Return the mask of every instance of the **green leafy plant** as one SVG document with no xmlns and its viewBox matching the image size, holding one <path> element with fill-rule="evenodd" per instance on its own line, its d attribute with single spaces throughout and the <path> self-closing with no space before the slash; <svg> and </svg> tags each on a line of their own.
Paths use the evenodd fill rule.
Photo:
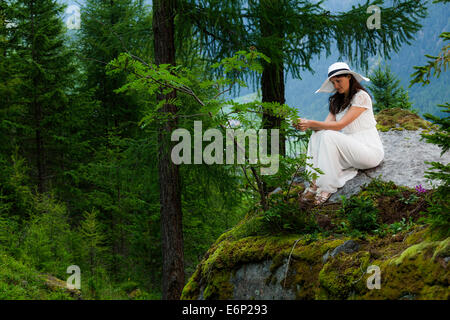
<svg viewBox="0 0 450 320">
<path fill-rule="evenodd" d="M 445 153 L 450 149 L 450 141 L 449 137 L 450 127 L 450 118 L 449 116 L 441 118 L 435 116 L 427 113 L 428 114 L 424 114 L 424 118 L 433 122 L 433 124 L 437 126 L 438 130 L 432 133 L 421 133 L 422 139 L 425 139 L 428 143 L 432 143 L 437 145 L 442 149 L 441 156 Z M 444 109 L 443 112 L 450 113 L 450 105 L 447 101 L 447 103 L 437 106 Z"/>
<path fill-rule="evenodd" d="M 424 162 L 431 165 L 425 173 L 425 177 L 431 180 L 438 180 L 442 182 L 427 200 L 429 206 L 426 210 L 424 220 L 430 224 L 435 235 L 442 236 L 450 236 L 450 164 L 446 164 L 438 162 Z M 442 48 L 438 56 L 426 55 L 429 60 L 426 66 L 415 66 L 416 72 L 411 75 L 413 78 L 410 83 L 410 87 L 416 83 L 420 83 L 424 86 L 430 83 L 429 79 L 433 70 L 433 76 L 439 77 L 442 71 L 447 71 L 448 65 L 450 61 L 450 46 L 448 43 L 450 36 L 450 32 L 442 32 L 439 37 L 443 39 L 445 44 Z M 441 147 L 441 156 L 450 150 L 450 117 L 446 117 L 440 118 L 427 113 L 423 116 L 434 123 L 438 128 L 435 132 L 429 133 L 422 133 L 422 139 Z M 445 104 L 437 106 L 445 108 L 444 112 L 450 113 L 450 105 L 447 101 Z M 443 2 L 448 4 L 449 0 L 435 0 L 433 3 Z"/>
<path fill-rule="evenodd" d="M 264 176 L 263 179 L 268 188 L 280 187 L 282 191 L 284 201 L 287 201 L 290 197 L 298 195 L 291 193 L 294 185 L 295 178 L 305 181 L 311 181 L 317 178 L 319 174 L 323 174 L 323 171 L 319 168 L 315 168 L 307 162 L 306 164 L 307 154 L 303 153 L 294 158 L 279 156 L 279 170 L 273 175 Z M 305 167 L 309 167 L 313 170 L 309 171 L 305 170 Z"/>
<path fill-rule="evenodd" d="M 410 229 L 414 224 L 411 217 L 407 220 L 403 217 L 400 221 L 396 222 L 393 223 L 388 226 L 388 230 L 393 233 L 397 233 L 406 230 L 406 231 Z"/>
<path fill-rule="evenodd" d="M 305 244 L 309 244 L 318 240 L 319 238 L 319 233 L 316 229 L 316 231 L 309 233 L 304 236 Z"/>
<path fill-rule="evenodd" d="M 429 77 L 433 71 L 433 76 L 439 77 L 442 71 L 442 70 L 446 71 L 448 67 L 450 60 L 450 45 L 446 44 L 441 50 L 438 56 L 433 56 L 428 54 L 424 55 L 429 59 L 427 65 L 423 66 L 413 66 L 417 71 L 410 76 L 415 78 L 411 80 L 411 86 L 416 83 L 422 83 L 423 86 L 430 83 Z M 442 32 L 439 37 L 443 39 L 444 43 L 450 40 L 450 32 Z M 435 3 L 440 2 L 449 2 L 446 0 L 441 1 L 434 1 Z"/>
<path fill-rule="evenodd" d="M 426 223 L 430 224 L 431 229 L 436 237 L 446 237 L 450 236 L 450 204 L 449 197 L 450 187 L 443 185 L 445 186 L 440 186 L 435 190 L 429 198 L 425 198 L 428 204 L 426 211 L 422 212 L 423 216 L 420 220 Z"/>
<path fill-rule="evenodd" d="M 46 195 L 35 196 L 35 210 L 26 226 L 21 255 L 21 258 L 40 271 L 48 272 L 56 276 L 63 277 L 66 275 L 66 270 L 67 266 L 71 265 L 73 260 L 73 252 L 70 247 L 74 234 L 71 229 L 68 220 L 67 210 L 65 205 Z"/>
<path fill-rule="evenodd" d="M 225 76 L 217 79 L 199 80 L 198 76 L 187 68 L 179 66 L 175 67 L 165 64 L 158 65 L 146 62 L 128 52 L 111 61 L 107 68 L 107 74 L 112 75 L 126 71 L 128 75 L 127 84 L 116 90 L 117 93 L 132 91 L 137 91 L 152 95 L 156 94 L 161 90 L 165 95 L 173 91 L 193 97 L 200 107 L 197 115 L 198 119 L 207 118 L 211 125 L 219 130 L 226 136 L 226 132 L 231 126 L 232 121 L 239 122 L 239 129 L 253 129 L 257 130 L 262 128 L 262 118 L 263 110 L 269 110 L 272 115 L 288 120 L 279 128 L 287 133 L 293 133 L 288 124 L 298 118 L 297 110 L 285 104 L 254 101 L 243 103 L 222 100 L 221 95 L 229 90 L 238 83 L 242 88 L 246 86 L 242 78 L 245 73 L 250 72 L 262 73 L 262 64 L 271 62 L 269 58 L 256 50 L 236 52 L 234 56 L 225 58 L 211 67 L 221 69 Z M 284 158 L 280 155 L 281 171 L 272 178 L 267 178 L 255 170 L 264 166 L 257 158 L 257 163 L 233 164 L 242 170 L 242 176 L 246 183 L 260 200 L 263 210 L 269 210 L 269 205 L 267 199 L 268 192 L 272 186 L 279 185 L 292 177 L 292 173 L 306 165 L 306 157 Z M 169 103 L 179 107 L 179 114 L 183 115 L 183 110 L 180 95 L 172 101 L 163 101 L 149 109 L 139 124 L 144 127 L 156 122 L 166 122 L 170 114 L 158 112 L 164 104 Z M 245 159 L 249 159 L 249 146 L 245 144 L 236 148 L 243 148 L 245 153 Z M 249 119 L 247 114 L 257 114 L 256 119 Z M 199 87 L 205 89 L 201 94 L 195 89 Z M 309 175 L 304 172 L 303 176 L 308 179 Z M 237 145 L 236 136 L 232 142 Z"/>
<path fill-rule="evenodd" d="M 286 231 L 307 234 L 312 233 L 318 230 L 318 226 L 316 221 L 311 213 L 305 211 L 301 211 L 298 207 L 288 202 L 280 201 L 263 212 L 264 221 L 269 224 L 270 228 L 268 228 L 274 232 L 281 232 Z"/>
<path fill-rule="evenodd" d="M 383 237 L 389 232 L 388 227 L 388 225 L 383 223 L 384 224 L 379 225 L 379 227 L 371 231 L 375 234 L 381 237 Z"/>
<path fill-rule="evenodd" d="M 364 189 L 365 193 L 370 194 L 375 196 L 379 195 L 390 196 L 396 196 L 402 193 L 402 189 L 397 186 L 393 181 L 384 181 L 379 177 L 375 177 L 377 178 L 372 179 L 370 183 L 364 187 Z"/>
<path fill-rule="evenodd" d="M 416 202 L 419 198 L 416 194 L 412 193 L 408 198 L 404 198 L 402 194 L 398 200 L 405 204 L 412 204 Z"/>
<path fill-rule="evenodd" d="M 371 199 L 363 197 L 352 197 L 349 199 L 344 198 L 346 197 L 341 197 L 342 201 L 342 206 L 339 211 L 347 218 L 349 225 L 349 230 L 370 231 L 378 227 L 377 218 L 378 220 L 378 210 Z"/>
</svg>

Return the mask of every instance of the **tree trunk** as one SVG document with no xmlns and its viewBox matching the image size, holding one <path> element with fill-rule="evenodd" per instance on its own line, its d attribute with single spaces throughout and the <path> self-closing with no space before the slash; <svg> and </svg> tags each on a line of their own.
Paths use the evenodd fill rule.
<svg viewBox="0 0 450 320">
<path fill-rule="evenodd" d="M 285 103 L 284 69 L 282 65 L 280 67 L 273 63 L 269 64 L 265 64 L 261 79 L 262 97 L 262 102 L 277 102 L 281 104 Z M 262 119 L 264 129 L 280 129 L 281 124 L 283 119 L 275 116 L 269 110 L 265 110 Z M 285 147 L 285 136 L 281 129 L 280 131 L 280 139 L 279 154 L 285 156 L 286 152 Z M 270 144 L 269 142 L 268 147 L 270 153 Z M 270 137 L 270 133 L 268 133 L 268 137 Z"/>
<path fill-rule="evenodd" d="M 263 14 L 260 20 L 261 41 L 261 52 L 270 57 L 271 63 L 264 63 L 264 67 L 261 80 L 262 98 L 262 102 L 277 102 L 281 104 L 285 103 L 284 67 L 283 65 L 284 61 L 282 49 L 284 44 L 284 34 L 283 21 L 278 21 L 281 3 L 274 0 L 261 0 L 259 3 L 259 11 Z M 280 129 L 279 150 L 279 154 L 285 156 L 285 135 L 280 128 L 281 124 L 284 119 L 276 117 L 270 110 L 264 110 L 262 120 L 264 129 Z M 270 153 L 270 144 L 269 142 L 268 149 Z M 270 138 L 270 133 L 267 134 Z"/>
<path fill-rule="evenodd" d="M 173 143 L 170 140 L 171 133 L 177 126 L 176 120 L 170 120 L 160 125 L 158 140 L 159 144 L 158 163 L 159 175 L 162 251 L 163 259 L 162 282 L 162 298 L 168 300 L 179 299 L 184 285 L 184 264 L 181 203 L 181 197 L 178 167 L 171 161 L 170 155 Z M 175 11 L 174 0 L 153 0 L 153 25 L 155 60 L 155 64 L 168 64 L 175 65 L 174 22 L 174 15 Z M 176 106 L 169 104 L 165 104 L 159 112 L 175 114 L 177 110 Z M 176 91 L 165 95 L 159 94 L 157 97 L 158 101 L 176 98 Z"/>
</svg>

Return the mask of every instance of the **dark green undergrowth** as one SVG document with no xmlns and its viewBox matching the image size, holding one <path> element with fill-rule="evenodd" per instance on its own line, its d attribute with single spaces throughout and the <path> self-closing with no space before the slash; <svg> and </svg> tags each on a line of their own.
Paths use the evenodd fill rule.
<svg viewBox="0 0 450 320">
<path fill-rule="evenodd" d="M 408 230 L 418 225 L 429 225 L 433 231 L 434 237 L 443 238 L 448 237 L 449 224 L 448 195 L 443 193 L 445 191 L 444 187 L 427 190 L 418 185 L 415 189 L 396 185 L 391 181 L 384 181 L 379 177 L 362 187 L 359 193 L 350 197 L 341 196 L 341 201 L 336 203 L 327 203 L 320 206 L 306 205 L 298 201 L 298 194 L 302 192 L 305 186 L 295 186 L 286 196 L 286 192 L 273 195 L 271 201 L 271 207 L 265 212 L 258 205 L 248 212 L 245 218 L 227 234 L 235 239 L 244 238 L 248 236 L 261 236 L 297 234 L 304 235 L 311 239 L 332 236 L 348 236 L 356 238 L 364 238 L 368 236 L 385 236 Z"/>
<path fill-rule="evenodd" d="M 36 270 L 16 260 L 2 251 L 0 251 L 0 300 L 71 300 L 75 298 L 69 293 L 62 289 L 52 289 L 47 286 Z"/>
</svg>

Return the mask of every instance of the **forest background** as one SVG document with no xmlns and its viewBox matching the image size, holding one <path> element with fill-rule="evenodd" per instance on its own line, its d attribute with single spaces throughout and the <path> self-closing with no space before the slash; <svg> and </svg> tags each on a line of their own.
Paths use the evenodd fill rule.
<svg viewBox="0 0 450 320">
<path fill-rule="evenodd" d="M 163 267 L 158 159 L 158 123 L 146 121 L 157 103 L 157 96 L 150 90 L 146 93 L 141 90 L 118 92 L 129 80 L 126 72 L 107 73 L 107 65 L 126 50 L 151 63 L 154 56 L 151 2 L 127 0 L 107 1 L 41 1 L 0 1 L 0 74 L 3 80 L 0 87 L 0 252 L 13 258 L 28 267 L 66 280 L 68 265 L 79 265 L 82 272 L 82 289 L 84 297 L 96 299 L 128 298 L 130 293 L 139 289 L 137 297 L 144 299 L 158 299 L 164 296 L 162 287 Z M 187 279 L 211 244 L 225 231 L 234 226 L 257 201 L 245 178 L 233 166 L 183 165 L 179 167 L 183 236 L 184 272 Z M 417 20 L 423 26 L 414 32 L 409 44 L 401 42 L 398 52 L 391 52 L 390 58 L 379 54 L 371 55 L 365 65 L 355 64 L 355 69 L 369 76 L 380 66 L 388 66 L 399 82 L 398 86 L 407 89 L 415 66 L 425 64 L 425 54 L 437 55 L 443 46 L 443 40 L 438 35 L 449 27 L 448 4 L 429 1 L 427 16 Z M 328 112 L 327 95 L 314 93 L 322 82 L 331 63 L 347 59 L 338 55 L 336 45 L 332 43 L 328 57 L 324 52 L 312 58 L 307 69 L 300 72 L 301 79 L 296 79 L 288 70 L 284 78 L 286 103 L 305 118 L 323 120 Z M 208 89 L 198 83 L 218 76 L 200 53 L 198 39 L 179 36 L 187 34 L 178 30 L 176 63 L 197 74 L 198 82 L 194 84 L 201 96 L 208 96 Z M 408 89 L 409 101 L 418 114 L 445 115 L 436 105 L 449 100 L 449 73 L 444 73 L 427 86 Z M 246 77 L 249 87 L 236 85 L 224 95 L 223 105 L 229 99 L 244 102 L 260 99 L 260 75 Z M 202 109 L 189 95 L 180 95 L 178 104 L 183 107 L 181 120 L 185 125 Z M 321 5 L 333 14 L 345 12 L 366 1 L 330 0 Z M 80 7 L 80 29 L 67 29 L 67 21 L 73 13 L 64 11 L 70 4 Z M 25 298 L 34 298 L 25 293 L 18 292 Z M 174 25 L 184 25 L 179 20 Z"/>
</svg>

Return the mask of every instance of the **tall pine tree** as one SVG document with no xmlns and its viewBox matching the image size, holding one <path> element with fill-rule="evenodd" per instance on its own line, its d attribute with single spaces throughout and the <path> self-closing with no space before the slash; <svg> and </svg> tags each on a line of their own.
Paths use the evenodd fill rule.
<svg viewBox="0 0 450 320">
<path fill-rule="evenodd" d="M 11 2 L 10 18 L 7 25 L 14 35 L 10 41 L 10 62 L 19 80 L 14 90 L 21 93 L 17 95 L 12 103 L 21 110 L 21 116 L 15 120 L 20 125 L 16 130 L 17 142 L 25 155 L 33 165 L 32 175 L 35 179 L 39 192 L 44 192 L 51 188 L 51 184 L 62 164 L 58 161 L 63 150 L 60 141 L 64 139 L 63 124 L 64 119 L 61 115 L 69 106 L 68 92 L 71 86 L 70 76 L 74 70 L 72 54 L 65 46 L 65 28 L 61 17 L 64 7 L 56 2 L 49 0 L 17 0 Z"/>
<path fill-rule="evenodd" d="M 13 146 L 15 143 L 15 137 L 16 129 L 19 124 L 15 120 L 20 112 L 19 108 L 14 108 L 13 101 L 17 93 L 17 88 L 18 80 L 17 75 L 13 74 L 13 69 L 11 63 L 12 37 L 12 26 L 10 22 L 11 16 L 11 9 L 10 4 L 6 1 L 0 1 L 0 78 L 3 79 L 0 83 L 0 134 L 3 138 L 3 142 L 0 147 L 0 152 L 3 154 L 12 154 Z"/>
<path fill-rule="evenodd" d="M 176 300 L 180 297 L 184 284 L 184 261 L 183 242 L 181 196 L 179 169 L 172 161 L 170 155 L 172 143 L 170 139 L 170 135 L 177 125 L 176 119 L 170 119 L 161 126 L 158 139 L 159 148 L 158 157 L 161 215 L 161 228 L 163 263 L 162 299 Z M 154 0 L 153 5 L 153 25 L 154 41 L 155 63 L 175 65 L 175 7 L 175 0 Z M 177 107 L 168 101 L 176 98 L 176 91 L 172 89 L 171 93 L 163 93 L 163 87 L 157 97 L 158 101 L 165 102 L 161 110 L 162 114 L 176 115 Z"/>
<path fill-rule="evenodd" d="M 85 64 L 86 76 L 85 90 L 94 90 L 94 97 L 100 104 L 92 121 L 93 129 L 96 135 L 100 135 L 102 144 L 108 135 L 108 130 L 117 129 L 122 132 L 122 136 L 129 137 L 136 133 L 136 124 L 139 119 L 138 101 L 136 97 L 117 93 L 113 91 L 125 84 L 126 74 L 121 74 L 114 77 L 106 76 L 105 65 L 115 58 L 122 52 L 129 50 L 144 57 L 148 56 L 151 49 L 148 38 L 151 33 L 151 23 L 141 1 L 129 0 L 115 0 L 109 1 L 88 0 L 81 10 L 81 28 L 79 32 L 81 48 L 80 53 Z"/>
<path fill-rule="evenodd" d="M 402 43 L 409 41 L 420 28 L 419 19 L 424 17 L 426 12 L 425 1 L 410 0 L 396 1 L 389 7 L 390 1 L 379 0 L 372 3 L 382 7 L 380 29 L 368 29 L 367 22 L 370 15 L 367 11 L 371 3 L 353 6 L 351 10 L 334 14 L 323 8 L 322 1 L 315 2 L 302 0 L 218 0 L 201 1 L 194 0 L 180 0 L 178 13 L 183 16 L 180 20 L 179 32 L 192 32 L 190 26 L 194 26 L 194 34 L 201 41 L 204 55 L 215 61 L 231 55 L 236 51 L 254 46 L 259 51 L 270 57 L 272 61 L 264 65 L 264 71 L 261 78 L 262 102 L 285 103 L 284 83 L 286 72 L 291 72 L 294 77 L 300 78 L 303 71 L 307 70 L 312 71 L 311 60 L 323 53 L 330 54 L 334 45 L 341 56 L 347 58 L 349 62 L 367 68 L 368 58 L 378 53 L 389 58 L 390 51 L 398 51 Z M 270 110 L 265 110 L 263 117 L 264 128 L 280 128 L 283 119 Z M 280 153 L 285 154 L 284 139 L 280 137 Z"/>
<path fill-rule="evenodd" d="M 88 119 L 90 125 L 88 134 L 90 143 L 89 164 L 81 168 L 77 173 L 84 185 L 81 195 L 85 192 L 98 200 L 95 205 L 99 212 L 97 219 L 107 227 L 108 233 L 105 241 L 109 246 L 108 265 L 115 281 L 125 278 L 129 244 L 126 232 L 131 213 L 125 208 L 134 196 L 141 197 L 129 190 L 135 186 L 124 179 L 129 176 L 131 163 L 137 158 L 124 158 L 123 151 L 137 144 L 142 132 L 138 125 L 144 105 L 142 97 L 136 95 L 113 92 L 126 83 L 126 74 L 122 73 L 112 76 L 106 76 L 105 65 L 127 49 L 148 58 L 152 46 L 148 44 L 151 33 L 151 20 L 141 1 L 131 0 L 118 0 L 104 1 L 88 0 L 81 9 L 81 28 L 79 32 L 80 49 L 79 56 L 82 61 L 85 80 L 83 89 L 92 91 L 93 98 L 97 103 Z M 82 210 L 90 210 L 90 204 L 84 196 Z M 147 176 L 149 172 L 141 172 L 141 176 Z M 140 170 L 144 171 L 144 164 Z"/>
</svg>

